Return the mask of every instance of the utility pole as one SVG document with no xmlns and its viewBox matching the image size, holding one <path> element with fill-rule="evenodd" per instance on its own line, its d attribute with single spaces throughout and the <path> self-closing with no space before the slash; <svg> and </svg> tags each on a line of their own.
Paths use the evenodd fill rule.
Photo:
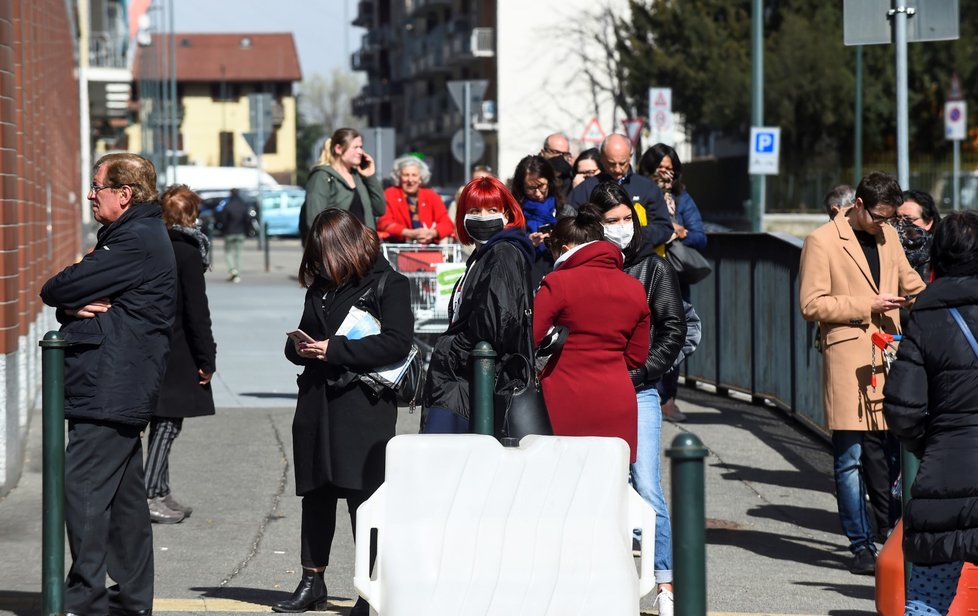
<svg viewBox="0 0 978 616">
<path fill-rule="evenodd" d="M 763 0 L 752 0 L 752 15 L 751 24 L 752 46 L 752 90 L 751 125 L 756 128 L 764 125 L 763 99 L 764 86 L 763 79 Z M 757 232 L 763 232 L 763 218 L 765 207 L 765 199 L 766 179 L 764 175 L 754 174 L 751 179 L 752 185 L 751 208 L 750 215 L 752 231 Z"/>
<path fill-rule="evenodd" d="M 78 0 L 79 54 L 79 66 L 78 70 L 79 94 L 80 146 L 80 177 L 81 185 L 79 189 L 82 219 L 85 227 L 91 224 L 92 220 L 91 209 L 86 206 L 89 189 L 90 170 L 92 165 L 91 149 L 90 109 L 88 75 L 90 40 L 90 8 L 88 0 Z M 82 245 L 85 245 L 84 231 L 82 231 Z"/>
</svg>

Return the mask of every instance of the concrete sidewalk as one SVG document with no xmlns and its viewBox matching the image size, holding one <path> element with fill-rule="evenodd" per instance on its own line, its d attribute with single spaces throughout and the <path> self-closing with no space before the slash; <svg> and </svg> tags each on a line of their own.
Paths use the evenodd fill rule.
<svg viewBox="0 0 978 616">
<path fill-rule="evenodd" d="M 240 285 L 225 282 L 219 240 L 215 271 L 207 276 L 218 349 L 217 416 L 188 420 L 171 456 L 173 494 L 196 508 L 191 518 L 178 525 L 155 527 L 157 613 L 268 613 L 271 604 L 289 594 L 298 580 L 299 499 L 295 497 L 291 461 L 291 424 L 295 395 L 295 368 L 283 358 L 284 332 L 298 321 L 303 294 L 293 276 L 299 261 L 297 242 L 272 242 L 272 273 L 261 273 L 261 256 L 250 243 Z M 708 607 L 715 616 L 741 614 L 875 614 L 872 578 L 848 574 L 848 552 L 839 529 L 831 480 L 831 457 L 825 444 L 793 425 L 776 411 L 697 391 L 682 390 L 680 404 L 691 420 L 681 425 L 667 424 L 662 431 L 664 449 L 682 429 L 697 434 L 711 452 L 706 461 Z M 40 413 L 33 416 L 25 472 L 20 484 L 0 504 L 0 614 L 40 614 L 40 527 L 41 520 Z M 357 596 L 352 586 L 353 546 L 345 508 L 342 504 L 328 579 L 331 613 L 345 614 Z M 417 432 L 418 413 L 399 412 L 399 432 Z M 669 494 L 668 464 L 665 460 L 663 482 Z M 642 600 L 643 610 L 650 610 L 652 596 Z"/>
</svg>

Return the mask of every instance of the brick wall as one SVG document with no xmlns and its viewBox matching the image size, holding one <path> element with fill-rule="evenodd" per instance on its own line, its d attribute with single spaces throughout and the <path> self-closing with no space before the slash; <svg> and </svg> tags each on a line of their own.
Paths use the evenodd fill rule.
<svg viewBox="0 0 978 616">
<path fill-rule="evenodd" d="M 72 27 L 64 0 L 7 0 L 0 2 L 0 404 L 0 496 L 10 489 L 19 478 L 30 409 L 39 402 L 40 354 L 36 343 L 47 329 L 56 327 L 49 309 L 45 310 L 37 295 L 42 284 L 51 275 L 77 258 L 80 250 L 80 212 L 84 195 L 80 195 L 78 86 L 75 73 Z"/>
</svg>

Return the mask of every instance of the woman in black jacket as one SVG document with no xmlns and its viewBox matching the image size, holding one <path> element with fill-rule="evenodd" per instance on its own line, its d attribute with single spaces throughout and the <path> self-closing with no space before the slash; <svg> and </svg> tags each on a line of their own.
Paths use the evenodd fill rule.
<svg viewBox="0 0 978 616">
<path fill-rule="evenodd" d="M 162 213 L 173 247 L 177 269 L 176 314 L 171 336 L 171 345 L 156 411 L 150 423 L 145 476 L 150 517 L 155 523 L 179 523 L 192 514 L 192 507 L 179 503 L 172 495 L 169 483 L 169 457 L 172 445 L 180 432 L 184 417 L 214 415 L 215 409 L 210 382 L 215 369 L 216 347 L 213 337 L 204 274 L 210 263 L 209 240 L 195 225 L 199 211 L 200 197 L 183 184 L 169 188 L 161 197 Z"/>
<path fill-rule="evenodd" d="M 374 390 L 361 375 L 406 359 L 412 346 L 414 322 L 410 307 L 410 291 L 407 279 L 393 270 L 380 253 L 377 234 L 362 224 L 348 210 L 330 209 L 321 212 L 312 223 L 299 271 L 300 282 L 308 289 L 299 328 L 311 341 L 299 342 L 294 335 L 285 345 L 285 356 L 292 362 L 305 368 L 297 380 L 299 391 L 293 427 L 293 440 L 296 492 L 302 499 L 301 548 L 302 579 L 291 597 L 272 606 L 275 612 L 297 612 L 325 608 L 327 591 L 323 576 L 329 559 L 338 499 L 346 499 L 353 528 L 357 509 L 384 481 L 386 443 L 395 435 L 396 401 L 393 389 Z M 354 307 L 373 315 L 380 323 L 380 333 L 357 338 L 336 334 Z M 366 614 L 369 606 L 360 598 L 351 614 Z"/>
<path fill-rule="evenodd" d="M 470 414 L 471 353 L 478 342 L 489 341 L 497 355 L 497 373 L 494 415 L 497 428 L 501 426 L 514 383 L 527 378 L 526 369 L 518 356 L 531 357 L 532 303 L 530 271 L 534 258 L 534 249 L 525 232 L 523 211 L 505 185 L 493 176 L 470 181 L 461 192 L 456 213 L 456 233 L 463 244 L 475 243 L 477 247 L 468 260 L 465 274 L 456 284 L 449 302 L 449 326 L 436 342 L 430 362 L 424 392 L 423 433 L 469 433 Z"/>
<path fill-rule="evenodd" d="M 937 226 L 931 249 L 931 266 L 936 280 L 917 298 L 884 389 L 884 414 L 889 427 L 907 449 L 922 459 L 911 489 L 911 498 L 904 509 L 904 554 L 913 565 L 905 614 L 946 614 L 955 594 L 963 562 L 978 563 L 978 477 L 973 470 L 978 466 L 978 346 L 973 337 L 978 328 L 978 213 L 966 211 L 945 216 Z"/>
<path fill-rule="evenodd" d="M 624 271 L 642 282 L 645 288 L 651 313 L 651 337 L 648 356 L 643 367 L 630 371 L 638 402 L 638 427 L 637 458 L 630 468 L 631 480 L 636 490 L 656 511 L 655 574 L 658 590 L 655 604 L 660 613 L 672 613 L 673 604 L 670 518 L 660 480 L 660 441 L 662 414 L 656 384 L 673 365 L 685 342 L 687 331 L 686 320 L 678 278 L 672 267 L 654 251 L 654 246 L 644 241 L 632 202 L 625 190 L 615 182 L 602 182 L 591 191 L 590 199 L 604 214 L 605 237 L 624 252 Z"/>
</svg>

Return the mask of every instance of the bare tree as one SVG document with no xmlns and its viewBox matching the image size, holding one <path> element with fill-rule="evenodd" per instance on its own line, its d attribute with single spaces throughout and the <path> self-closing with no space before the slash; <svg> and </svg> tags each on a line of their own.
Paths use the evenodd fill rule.
<svg viewBox="0 0 978 616">
<path fill-rule="evenodd" d="M 361 80 L 354 74 L 335 67 L 328 78 L 316 72 L 300 84 L 300 99 L 299 110 L 307 124 L 321 126 L 324 132 L 328 133 L 338 128 L 357 125 L 359 121 L 352 113 L 351 101 L 361 90 Z"/>
</svg>

